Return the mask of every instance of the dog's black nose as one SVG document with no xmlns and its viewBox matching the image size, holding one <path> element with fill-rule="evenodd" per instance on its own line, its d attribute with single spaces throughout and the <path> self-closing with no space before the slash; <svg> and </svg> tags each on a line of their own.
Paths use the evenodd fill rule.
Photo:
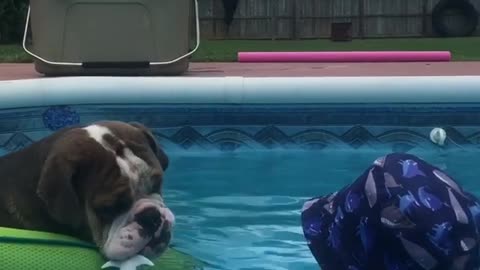
<svg viewBox="0 0 480 270">
<path fill-rule="evenodd" d="M 151 235 L 153 235 L 157 230 L 161 224 L 162 220 L 161 219 L 161 215 L 158 209 L 154 207 L 148 207 L 139 213 L 135 215 L 135 220 L 138 224 L 142 226 L 146 234 Z"/>
</svg>

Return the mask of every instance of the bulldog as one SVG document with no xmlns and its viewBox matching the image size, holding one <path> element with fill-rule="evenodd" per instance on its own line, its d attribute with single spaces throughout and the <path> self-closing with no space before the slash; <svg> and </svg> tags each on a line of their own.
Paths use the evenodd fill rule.
<svg viewBox="0 0 480 270">
<path fill-rule="evenodd" d="M 167 247 L 171 239 L 174 216 L 162 198 L 163 175 L 169 164 L 169 159 L 156 142 L 151 132 L 143 124 L 112 121 L 101 121 L 90 125 L 65 128 L 19 151 L 0 157 L 0 226 L 65 234 L 95 243 L 107 259 L 121 261 L 138 254 L 151 258 L 160 255 Z"/>
</svg>

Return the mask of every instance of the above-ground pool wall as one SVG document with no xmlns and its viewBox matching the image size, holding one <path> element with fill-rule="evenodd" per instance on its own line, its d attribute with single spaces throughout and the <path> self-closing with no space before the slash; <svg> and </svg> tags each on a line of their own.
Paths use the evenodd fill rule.
<svg viewBox="0 0 480 270">
<path fill-rule="evenodd" d="M 306 79 L 298 81 L 289 93 L 279 86 L 276 92 L 258 85 L 256 91 L 248 91 L 248 80 L 236 81 L 243 86 L 241 93 L 235 93 L 235 86 L 229 88 L 227 81 L 223 81 L 216 96 L 211 90 L 217 85 L 210 85 L 210 91 L 199 87 L 194 91 L 182 89 L 177 91 L 165 87 L 162 80 L 156 81 L 158 87 L 151 91 L 141 78 L 130 79 L 141 83 L 131 85 L 116 82 L 120 79 L 102 79 L 108 82 L 102 86 L 84 77 L 75 84 L 68 80 L 45 79 L 41 82 L 18 82 L 0 83 L 0 131 L 0 154 L 17 150 L 63 127 L 79 124 L 87 124 L 100 120 L 138 121 L 150 127 L 166 151 L 193 151 L 204 150 L 227 151 L 255 149 L 315 149 L 338 148 L 351 149 L 386 148 L 393 151 L 408 151 L 415 148 L 441 149 L 430 141 L 429 134 L 433 127 L 444 127 L 449 138 L 446 148 L 456 148 L 468 145 L 476 147 L 480 144 L 480 94 L 472 95 L 474 89 L 480 89 L 480 77 L 457 77 L 432 80 L 418 80 L 413 77 L 389 79 L 381 78 L 360 79 L 350 78 L 317 78 L 317 86 L 301 85 Z M 448 83 L 456 86 L 448 91 Z M 128 92 L 117 88 L 121 84 Z M 348 84 L 343 84 L 344 80 L 353 80 Z M 119 92 L 108 92 L 115 88 Z M 318 90 L 310 92 L 309 87 Z"/>
<path fill-rule="evenodd" d="M 168 150 L 217 150 L 228 151 L 246 149 L 296 148 L 307 149 L 320 149 L 330 146 L 339 148 L 358 149 L 385 147 L 395 151 L 406 151 L 416 147 L 427 148 L 439 148 L 428 139 L 431 128 L 439 126 L 444 127 L 452 143 L 448 147 L 469 144 L 479 145 L 480 139 L 480 104 L 476 106 L 460 107 L 453 105 L 438 107 L 427 107 L 427 105 L 407 106 L 325 105 L 191 105 L 179 105 L 92 105 L 58 106 L 0 110 L 0 152 L 8 152 L 17 150 L 63 127 L 78 124 L 86 124 L 105 119 L 140 122 L 150 127 L 162 145 Z"/>
</svg>

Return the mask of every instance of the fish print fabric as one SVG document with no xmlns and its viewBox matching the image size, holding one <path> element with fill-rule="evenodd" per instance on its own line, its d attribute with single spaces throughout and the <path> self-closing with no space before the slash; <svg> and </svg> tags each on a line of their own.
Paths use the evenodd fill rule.
<svg viewBox="0 0 480 270">
<path fill-rule="evenodd" d="M 461 188 L 454 179 L 438 168 L 413 155 L 394 153 L 378 159 L 350 185 L 335 193 L 311 199 L 304 204 L 301 216 L 303 231 L 310 249 L 322 270 L 441 270 L 478 270 L 480 265 L 479 247 L 480 207 L 479 200 Z"/>
</svg>

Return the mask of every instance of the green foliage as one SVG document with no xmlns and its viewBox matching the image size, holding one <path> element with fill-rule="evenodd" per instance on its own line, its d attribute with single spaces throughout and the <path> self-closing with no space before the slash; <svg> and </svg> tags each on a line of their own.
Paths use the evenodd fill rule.
<svg viewBox="0 0 480 270">
<path fill-rule="evenodd" d="M 17 43 L 21 42 L 23 34 L 26 13 L 28 6 L 29 2 L 26 0 L 0 0 L 0 43 Z"/>
</svg>

